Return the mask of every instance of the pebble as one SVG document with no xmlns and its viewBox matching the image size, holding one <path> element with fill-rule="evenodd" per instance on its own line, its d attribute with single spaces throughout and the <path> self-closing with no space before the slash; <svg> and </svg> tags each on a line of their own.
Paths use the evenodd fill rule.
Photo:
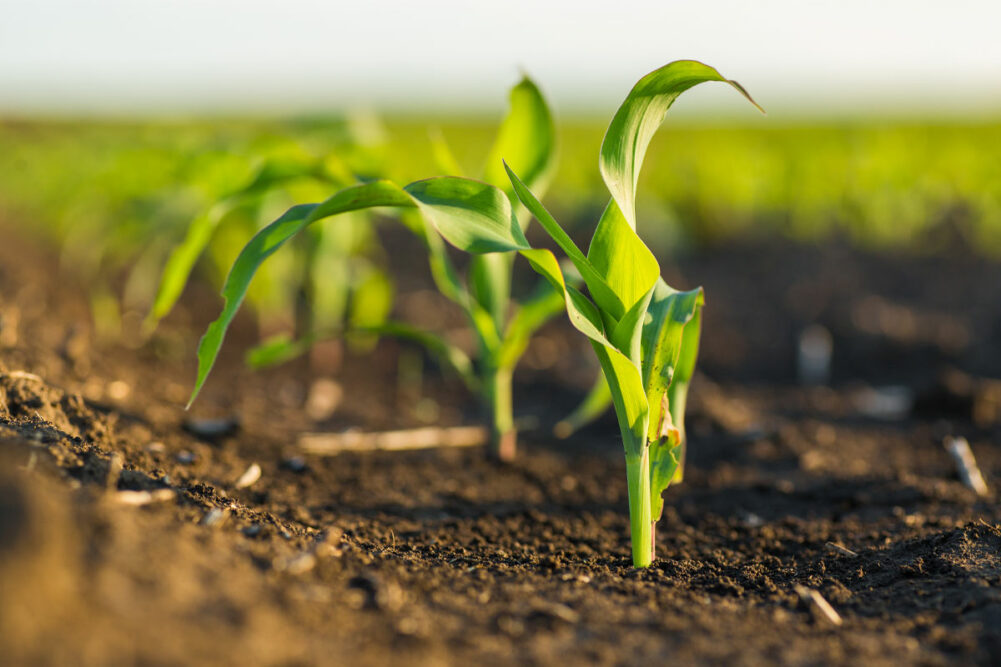
<svg viewBox="0 0 1001 667">
<path fill-rule="evenodd" d="M 316 564 L 316 558 L 312 553 L 304 552 L 289 558 L 276 560 L 274 564 L 276 570 L 288 572 L 289 574 L 296 575 L 304 574 L 314 568 Z"/>
<path fill-rule="evenodd" d="M 228 515 L 228 511 L 218 508 L 213 508 L 204 515 L 201 521 L 201 525 L 210 526 L 220 524 L 225 521 L 225 520 Z"/>
<path fill-rule="evenodd" d="M 758 528 L 764 525 L 765 523 L 764 519 L 755 513 L 744 511 L 738 511 L 738 515 L 742 523 L 749 528 Z"/>
<path fill-rule="evenodd" d="M 202 438 L 211 439 L 221 438 L 235 433 L 239 428 L 239 422 L 236 418 L 230 417 L 217 419 L 190 419 L 184 422 L 183 428 L 194 435 Z"/>
<path fill-rule="evenodd" d="M 293 456 L 283 460 L 282 463 L 283 467 L 295 473 L 301 473 L 308 470 L 308 465 L 305 459 L 299 456 Z"/>
<path fill-rule="evenodd" d="M 248 488 L 259 480 L 262 473 L 260 466 L 256 463 L 252 463 L 235 483 L 235 488 Z"/>
<path fill-rule="evenodd" d="M 140 506 L 150 504 L 156 502 L 163 502 L 171 500 L 175 498 L 176 494 L 172 489 L 159 489 L 152 491 L 137 491 L 131 490 L 117 491 L 114 497 L 116 501 L 121 504 L 133 506 Z"/>
<path fill-rule="evenodd" d="M 177 454 L 176 459 L 179 463 L 186 465 L 192 464 L 196 459 L 196 455 L 189 451 L 183 451 Z"/>
</svg>

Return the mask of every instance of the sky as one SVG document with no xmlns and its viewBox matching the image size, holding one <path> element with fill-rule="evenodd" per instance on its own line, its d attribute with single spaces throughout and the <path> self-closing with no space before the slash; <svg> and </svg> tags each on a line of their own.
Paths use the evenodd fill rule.
<svg viewBox="0 0 1001 667">
<path fill-rule="evenodd" d="M 78 113 L 99 114 L 224 112 L 252 114 L 370 108 L 386 112 L 491 111 L 504 105 L 504 92 L 523 71 L 533 75 L 560 111 L 606 114 L 641 75 L 673 59 L 700 59 L 742 83 L 771 114 L 1001 114 L 1001 0 L 840 0 L 836 2 L 801 0 L 620 0 L 560 2 L 521 0 L 411 0 L 406 2 L 309 0 L 0 0 L 0 113 Z M 702 86 L 678 103 L 682 113 L 746 114 L 746 109 L 725 86 Z"/>
</svg>

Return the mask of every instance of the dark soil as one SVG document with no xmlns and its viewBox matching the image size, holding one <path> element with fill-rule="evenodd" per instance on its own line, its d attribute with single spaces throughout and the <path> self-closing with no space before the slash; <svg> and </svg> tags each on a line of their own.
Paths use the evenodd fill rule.
<svg viewBox="0 0 1001 667">
<path fill-rule="evenodd" d="M 688 422 L 692 444 L 685 482 L 668 490 L 654 567 L 638 572 L 630 564 L 624 468 L 614 420 L 606 419 L 564 442 L 546 436 L 549 426 L 580 397 L 596 366 L 562 322 L 549 327 L 530 350 L 518 382 L 518 411 L 528 427 L 513 465 L 491 464 L 478 449 L 313 457 L 296 450 L 300 431 L 475 423 L 475 406 L 419 352 L 386 340 L 369 354 L 330 346 L 306 360 L 255 376 L 236 363 L 253 330 L 245 317 L 228 343 L 226 357 L 193 412 L 184 413 L 197 334 L 219 304 L 195 289 L 158 335 L 142 347 L 93 339 L 84 291 L 59 275 L 51 256 L 5 236 L 0 258 L 0 655 L 4 664 L 740 664 L 997 664 L 1001 659 L 1001 510 L 993 485 L 1001 476 L 1001 392 L 992 377 L 1001 376 L 1001 266 L 961 253 L 938 259 L 865 254 L 835 243 L 822 247 L 743 244 L 683 259 L 665 273 L 674 285 L 707 287 L 702 372 L 694 383 Z M 819 322 L 833 335 L 831 386 L 801 386 L 796 380 L 796 345 L 802 328 Z M 941 440 L 950 435 L 967 436 L 992 491 L 981 498 L 961 483 Z M 403 295 L 400 310 L 415 320 L 456 321 L 431 293 L 415 288 Z M 837 626 L 806 598 L 802 587 L 819 592 L 844 620 Z M 214 436 L 192 434 L 189 419 L 231 419 Z M 309 398 L 324 387 L 340 404 L 327 416 Z M 263 475 L 246 489 L 235 483 L 253 463 Z M 154 499 L 137 507 L 122 500 Z"/>
</svg>

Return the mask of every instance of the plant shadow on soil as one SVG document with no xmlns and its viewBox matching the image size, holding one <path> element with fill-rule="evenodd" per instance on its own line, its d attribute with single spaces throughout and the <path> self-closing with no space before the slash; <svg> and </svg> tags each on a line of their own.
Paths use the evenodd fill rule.
<svg viewBox="0 0 1001 667">
<path fill-rule="evenodd" d="M 696 277 L 707 289 L 702 363 L 690 403 L 691 452 L 685 482 L 668 490 L 654 566 L 641 572 L 630 567 L 625 483 L 617 428 L 609 416 L 566 442 L 545 436 L 546 428 L 577 401 L 596 369 L 586 346 L 560 321 L 543 330 L 518 377 L 518 413 L 539 425 L 524 434 L 518 460 L 508 465 L 491 464 L 478 449 L 310 457 L 296 447 L 300 431 L 420 426 L 417 398 L 431 398 L 438 424 L 475 423 L 475 406 L 426 360 L 422 386 L 401 385 L 396 361 L 416 351 L 388 340 L 366 355 L 330 348 L 328 356 L 253 375 L 240 367 L 239 355 L 253 337 L 249 318 L 239 320 L 215 375 L 192 415 L 184 412 L 196 335 L 219 304 L 194 287 L 160 333 L 141 348 L 94 340 L 82 292 L 62 281 L 51 256 L 21 241 L 0 248 L 0 652 L 14 663 L 63 664 L 382 664 L 643 663 L 670 660 L 680 663 L 996 663 L 1001 657 L 1001 506 L 994 491 L 979 497 L 961 483 L 941 440 L 948 435 L 967 436 L 989 484 L 1001 476 L 1001 390 L 1001 330 L 996 325 L 1001 293 L 1001 266 L 961 251 L 935 258 L 865 253 L 834 241 L 823 246 L 744 242 L 681 259 L 665 270 L 669 283 L 687 288 Z M 833 360 L 829 385 L 801 386 L 796 379 L 796 345 L 803 328 L 819 324 L 832 336 Z M 408 280 L 398 309 L 413 321 L 461 325 L 420 279 Z M 333 414 L 318 417 L 306 408 L 321 371 L 332 373 L 343 394 Z M 200 439 L 182 428 L 190 418 L 236 418 L 230 433 Z M 797 587 L 818 591 L 842 618 L 837 625 Z M 903 410 L 881 401 L 889 385 L 906 388 Z M 235 483 L 255 463 L 261 478 L 244 489 Z"/>
</svg>

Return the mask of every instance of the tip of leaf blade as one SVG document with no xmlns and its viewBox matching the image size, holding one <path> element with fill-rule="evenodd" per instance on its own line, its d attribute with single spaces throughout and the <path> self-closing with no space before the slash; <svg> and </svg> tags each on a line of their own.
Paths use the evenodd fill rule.
<svg viewBox="0 0 1001 667">
<path fill-rule="evenodd" d="M 758 104 L 744 87 L 738 82 L 734 80 L 727 80 L 728 83 L 736 89 L 756 108 L 763 114 L 767 114 L 767 112 Z"/>
</svg>

